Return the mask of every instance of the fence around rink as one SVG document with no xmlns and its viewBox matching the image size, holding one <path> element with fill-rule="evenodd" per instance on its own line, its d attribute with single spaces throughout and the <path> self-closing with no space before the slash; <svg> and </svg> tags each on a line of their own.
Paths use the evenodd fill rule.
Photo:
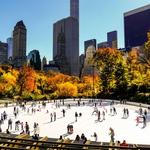
<svg viewBox="0 0 150 150">
<path fill-rule="evenodd" d="M 8 150 L 10 149 L 15 150 L 54 150 L 63 150 L 67 149 L 74 150 L 82 149 L 97 150 L 119 150 L 123 149 L 130 150 L 134 149 L 135 150 L 150 150 L 150 145 L 145 145 L 129 144 L 129 146 L 128 147 L 116 146 L 114 144 L 107 142 L 98 142 L 88 141 L 87 143 L 83 144 L 74 143 L 74 141 L 72 140 L 67 139 L 62 142 L 61 142 L 57 139 L 43 137 L 38 140 L 31 140 L 33 139 L 29 136 L 25 134 L 18 136 L 19 135 L 7 134 L 2 133 L 1 135 L 0 133 L 0 149 L 3 150 L 7 149 Z"/>
</svg>

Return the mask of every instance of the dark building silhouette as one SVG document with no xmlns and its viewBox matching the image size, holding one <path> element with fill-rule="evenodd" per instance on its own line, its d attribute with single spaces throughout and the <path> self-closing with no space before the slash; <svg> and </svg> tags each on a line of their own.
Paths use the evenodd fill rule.
<svg viewBox="0 0 150 150">
<path fill-rule="evenodd" d="M 44 70 L 44 66 L 47 65 L 47 60 L 45 56 L 42 58 L 41 65 L 41 70 Z"/>
<path fill-rule="evenodd" d="M 150 29 L 150 5 L 146 5 L 148 6 L 141 7 L 134 10 L 132 10 L 128 12 L 124 13 L 124 23 L 125 39 L 125 47 L 126 49 L 130 49 L 130 48 L 143 45 L 147 40 L 147 33 Z"/>
<path fill-rule="evenodd" d="M 110 31 L 112 32 L 108 32 L 107 35 L 107 39 L 108 47 L 117 49 L 118 48 L 117 44 L 118 46 L 117 42 L 118 44 L 117 37 L 117 31 Z"/>
<path fill-rule="evenodd" d="M 70 17 L 65 18 L 58 21 L 53 25 L 53 59 L 57 67 L 58 66 L 59 68 L 61 73 L 72 75 L 79 75 L 79 0 L 70 0 Z"/>
<path fill-rule="evenodd" d="M 25 26 L 22 20 L 18 22 L 17 23 L 15 27 L 14 26 L 13 35 L 13 51 L 12 55 L 13 63 L 15 67 L 22 67 L 26 62 L 26 37 L 27 31 Z"/>
<path fill-rule="evenodd" d="M 41 63 L 40 54 L 38 50 L 32 50 L 28 55 L 27 59 L 28 61 L 28 65 L 35 69 L 36 70 L 41 70 Z"/>
<path fill-rule="evenodd" d="M 53 60 L 55 61 L 56 65 L 58 65 L 60 69 L 60 72 L 71 75 L 78 75 L 79 71 L 79 27 L 78 20 L 72 17 L 67 17 L 69 18 L 65 18 L 59 21 L 54 24 L 53 33 Z"/>
<path fill-rule="evenodd" d="M 79 0 L 70 0 L 70 16 L 76 18 L 79 22 Z"/>
<path fill-rule="evenodd" d="M 97 46 L 98 49 L 103 48 L 105 48 L 109 47 L 108 42 L 106 41 L 104 42 L 98 43 Z"/>
<path fill-rule="evenodd" d="M 8 44 L 6 43 L 4 43 L 0 41 L 0 64 L 7 64 L 8 58 Z"/>
</svg>

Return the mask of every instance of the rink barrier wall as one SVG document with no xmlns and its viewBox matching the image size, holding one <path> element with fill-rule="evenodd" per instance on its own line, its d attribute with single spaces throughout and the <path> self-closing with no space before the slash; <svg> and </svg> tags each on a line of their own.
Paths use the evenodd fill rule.
<svg viewBox="0 0 150 150">
<path fill-rule="evenodd" d="M 96 149 L 103 150 L 119 150 L 124 149 L 133 150 L 131 149 L 138 150 L 150 150 L 150 145 L 141 145 L 129 144 L 129 147 L 124 147 L 116 146 L 110 142 L 102 142 L 87 141 L 86 144 L 76 144 L 72 142 L 73 141 L 67 138 L 62 142 L 58 142 L 58 139 L 53 139 L 45 137 L 41 138 L 38 140 L 32 140 L 32 138 L 31 137 L 26 135 L 27 134 L 21 135 L 17 135 L 0 133 L 0 148 L 1 150 L 6 149 L 11 149 L 18 150 L 22 149 L 22 150 L 26 149 L 30 150 L 34 149 L 35 150 L 57 150 L 62 149 L 60 150 L 67 149 L 75 150 L 82 149 L 87 149 L 92 150 Z"/>
<path fill-rule="evenodd" d="M 61 99 L 45 100 L 39 100 L 27 101 L 27 105 L 31 105 L 34 101 L 35 102 L 38 104 L 43 102 L 44 101 L 47 103 L 54 103 L 54 101 L 56 102 L 60 102 L 62 105 L 63 100 L 64 100 L 65 104 L 70 104 L 72 101 L 72 104 L 77 104 L 77 101 L 80 101 L 82 106 L 82 102 L 89 102 L 90 99 L 92 101 L 93 100 L 93 102 L 97 102 L 101 100 L 106 102 L 110 102 L 114 101 L 114 104 L 120 104 L 120 100 L 106 99 L 95 99 L 81 98 L 83 99 L 76 98 L 76 99 Z M 140 106 L 146 108 L 150 107 L 150 105 L 148 104 L 134 102 L 128 101 L 126 101 L 125 104 L 122 105 L 128 105 L 140 107 L 138 106 L 142 105 Z M 8 103 L 8 106 L 6 107 L 11 107 L 16 106 L 16 103 L 12 102 L 13 103 Z M 0 104 L 0 108 L 1 108 L 5 107 L 5 104 Z M 25 101 L 21 102 L 24 103 L 24 102 Z"/>
</svg>

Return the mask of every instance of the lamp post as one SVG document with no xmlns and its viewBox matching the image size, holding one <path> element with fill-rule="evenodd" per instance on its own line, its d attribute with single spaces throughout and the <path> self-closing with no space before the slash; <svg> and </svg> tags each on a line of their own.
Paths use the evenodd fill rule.
<svg viewBox="0 0 150 150">
<path fill-rule="evenodd" d="M 95 68 L 94 63 L 92 67 L 93 67 L 93 90 L 92 95 L 94 101 L 95 90 L 94 83 L 94 66 Z"/>
</svg>

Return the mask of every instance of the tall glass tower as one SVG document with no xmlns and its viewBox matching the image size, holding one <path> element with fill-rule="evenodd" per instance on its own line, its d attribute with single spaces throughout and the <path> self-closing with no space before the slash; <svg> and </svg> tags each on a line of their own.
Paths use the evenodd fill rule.
<svg viewBox="0 0 150 150">
<path fill-rule="evenodd" d="M 79 22 L 79 0 L 70 0 L 70 16 L 76 18 Z"/>
</svg>

